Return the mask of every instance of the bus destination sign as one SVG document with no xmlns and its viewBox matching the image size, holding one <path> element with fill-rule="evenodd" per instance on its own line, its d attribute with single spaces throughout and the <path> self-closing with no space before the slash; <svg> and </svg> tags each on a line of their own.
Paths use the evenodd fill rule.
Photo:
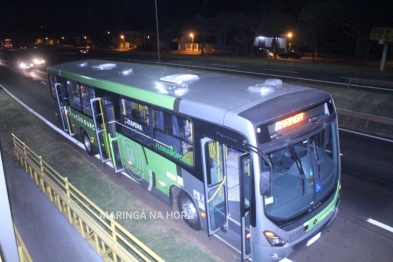
<svg viewBox="0 0 393 262">
<path fill-rule="evenodd" d="M 303 112 L 292 116 L 280 121 L 278 121 L 274 124 L 275 126 L 275 130 L 276 132 L 287 128 L 292 126 L 303 121 L 304 119 L 304 114 Z"/>
</svg>

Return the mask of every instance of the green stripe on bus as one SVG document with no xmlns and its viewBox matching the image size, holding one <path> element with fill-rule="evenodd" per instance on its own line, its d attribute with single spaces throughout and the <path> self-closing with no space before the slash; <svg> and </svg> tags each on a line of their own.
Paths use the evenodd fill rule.
<svg viewBox="0 0 393 262">
<path fill-rule="evenodd" d="M 336 205 L 338 197 L 339 190 L 337 185 L 335 196 L 332 202 L 318 214 L 308 221 L 308 227 L 306 231 L 307 232 L 311 230 L 316 226 L 320 224 L 323 220 L 327 218 L 333 211 Z M 339 186 L 339 181 L 338 184 Z"/>
<path fill-rule="evenodd" d="M 86 77 L 73 73 L 61 71 L 59 75 L 68 79 L 83 83 L 90 86 L 100 88 L 107 91 L 130 97 L 153 104 L 170 110 L 174 110 L 174 106 L 176 98 L 171 96 L 150 91 L 141 89 L 127 85 L 116 83 L 110 81 L 95 79 L 97 78 Z"/>
</svg>

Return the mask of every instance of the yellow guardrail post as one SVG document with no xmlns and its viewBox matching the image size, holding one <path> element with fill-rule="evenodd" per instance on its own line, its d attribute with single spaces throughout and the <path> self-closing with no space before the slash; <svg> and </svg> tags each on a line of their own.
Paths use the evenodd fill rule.
<svg viewBox="0 0 393 262">
<path fill-rule="evenodd" d="M 26 247 L 24 242 L 17 228 L 14 223 L 14 230 L 16 238 L 19 260 L 19 262 L 33 262 L 33 261 L 27 248 Z"/>
<path fill-rule="evenodd" d="M 105 213 L 93 202 L 85 196 L 69 182 L 67 177 L 63 177 L 44 161 L 41 156 L 37 155 L 13 134 L 14 152 L 17 159 L 20 159 L 21 165 L 32 170 L 30 176 L 43 191 L 54 204 L 58 206 L 59 210 L 80 233 L 84 238 L 96 251 L 106 261 L 165 261 L 119 224 L 111 217 L 104 219 L 101 215 Z"/>
</svg>

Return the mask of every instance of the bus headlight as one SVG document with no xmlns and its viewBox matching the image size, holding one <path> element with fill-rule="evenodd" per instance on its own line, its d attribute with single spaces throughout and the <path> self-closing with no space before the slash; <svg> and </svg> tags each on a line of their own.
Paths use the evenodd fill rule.
<svg viewBox="0 0 393 262">
<path fill-rule="evenodd" d="M 270 231 L 265 231 L 263 232 L 265 236 L 269 243 L 273 246 L 282 246 L 286 244 L 286 241 L 283 240 L 274 233 Z"/>
</svg>

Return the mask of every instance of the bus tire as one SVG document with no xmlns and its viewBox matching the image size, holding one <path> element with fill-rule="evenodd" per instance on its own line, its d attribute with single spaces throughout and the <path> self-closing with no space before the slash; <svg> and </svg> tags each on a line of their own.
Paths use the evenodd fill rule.
<svg viewBox="0 0 393 262">
<path fill-rule="evenodd" d="M 187 225 L 188 225 L 193 229 L 197 231 L 201 229 L 200 220 L 198 213 L 198 210 L 190 196 L 184 191 L 183 190 L 178 194 L 177 199 L 178 208 L 183 218 Z"/>
<path fill-rule="evenodd" d="M 82 142 L 84 145 L 85 149 L 88 154 L 92 156 L 93 154 L 94 156 L 94 152 L 93 147 L 90 140 L 88 135 L 86 131 L 84 129 L 82 132 Z"/>
</svg>

